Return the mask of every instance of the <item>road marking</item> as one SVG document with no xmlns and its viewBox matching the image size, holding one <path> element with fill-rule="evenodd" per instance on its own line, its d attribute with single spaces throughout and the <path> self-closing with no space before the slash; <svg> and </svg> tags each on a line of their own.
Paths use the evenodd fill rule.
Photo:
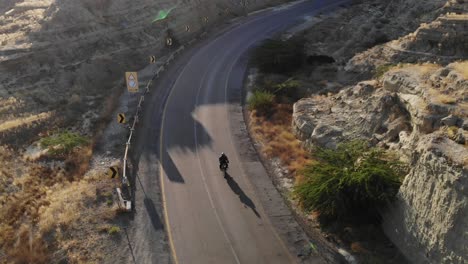
<svg viewBox="0 0 468 264">
<path fill-rule="evenodd" d="M 222 38 L 219 36 L 213 40 L 213 42 L 201 48 L 195 55 L 191 57 L 182 70 L 170 89 L 169 94 L 164 105 L 162 116 L 161 126 L 160 141 L 160 165 L 159 163 L 160 171 L 160 175 L 161 193 L 164 212 L 165 223 L 167 228 L 168 238 L 171 250 L 174 260 L 174 264 L 179 264 L 177 255 L 172 236 L 170 223 L 168 214 L 166 197 L 165 193 L 164 176 L 163 178 L 164 173 L 163 164 L 162 166 L 163 160 L 163 145 L 164 127 L 164 123 L 166 116 L 167 108 L 174 91 L 174 86 L 178 83 L 180 79 L 184 74 L 187 68 L 191 63 L 196 55 L 208 47 L 212 45 L 217 39 Z"/>
<path fill-rule="evenodd" d="M 206 180 L 205 173 L 204 173 L 200 159 L 198 147 L 196 119 L 194 117 L 194 138 L 197 158 L 201 175 L 205 190 L 207 194 L 212 208 L 216 217 L 218 224 L 220 227 L 227 242 L 228 243 L 236 261 L 236 263 L 240 264 L 239 258 L 233 246 L 233 244 L 228 235 L 222 223 L 221 219 L 215 206 L 214 201 L 209 190 Z M 203 76 L 199 85 L 195 102 L 195 108 L 198 107 L 198 103 L 201 89 L 205 81 L 207 75 L 212 64 L 216 62 L 219 56 L 215 56 L 208 66 Z M 227 56 L 223 56 L 224 59 Z"/>
<path fill-rule="evenodd" d="M 297 262 L 292 256 L 289 250 L 277 232 L 270 220 L 268 216 L 265 212 L 262 204 L 260 203 L 259 202 L 259 207 L 260 207 L 263 214 L 267 216 L 265 220 L 269 223 L 270 228 L 275 236 L 286 252 L 289 257 L 292 261 L 297 263 Z M 234 61 L 231 65 L 228 76 L 226 79 L 224 90 L 225 90 L 225 102 L 227 103 L 228 102 L 227 97 L 227 93 L 229 80 L 234 67 L 242 55 L 243 54 L 238 54 Z M 238 157 L 238 155 L 234 155 L 237 161 L 238 166 L 241 170 L 243 174 L 243 175 L 247 176 L 247 174 L 244 169 Z M 249 177 L 244 177 L 246 178 L 251 190 L 253 185 L 250 181 Z M 230 141 L 233 146 L 235 146 L 233 138 L 232 137 L 232 133 L 230 133 Z M 246 46 L 250 47 L 258 41 L 252 41 L 254 42 L 249 42 L 249 45 Z M 229 111 L 226 111 L 226 120 L 229 120 Z M 240 89 L 244 89 L 243 84 L 244 86 L 244 80 L 242 83 L 242 88 Z M 232 148 L 236 150 L 236 147 Z M 261 163 L 261 164 L 263 168 L 263 164 Z M 248 130 L 247 133 L 249 133 Z M 245 124 L 245 119 L 244 122 Z"/>
<path fill-rule="evenodd" d="M 199 49 L 197 53 L 195 53 L 185 65 L 181 72 L 173 84 L 171 88 L 163 109 L 161 125 L 160 142 L 160 165 L 159 163 L 160 171 L 161 193 L 163 206 L 164 210 L 164 217 L 167 229 L 169 243 L 174 260 L 175 264 L 179 264 L 177 255 L 172 236 L 170 223 L 168 214 L 166 197 L 165 193 L 165 189 L 163 173 L 164 169 L 162 164 L 163 158 L 163 145 L 164 125 L 167 109 L 170 100 L 172 96 L 174 91 L 173 87 L 178 83 L 180 79 L 184 74 L 187 68 L 191 63 L 196 55 L 202 52 L 207 49 L 211 46 L 227 32 L 218 36 L 211 42 Z M 239 27 L 241 25 L 236 25 L 232 30 Z M 253 20 L 254 21 L 260 20 L 260 18 Z M 250 24 L 249 22 L 245 24 Z"/>
<path fill-rule="evenodd" d="M 272 12 L 256 18 L 255 18 L 240 24 L 235 24 L 227 29 L 218 36 L 213 39 L 212 42 L 205 46 L 201 47 L 195 55 L 190 58 L 190 59 L 184 67 L 181 72 L 172 86 L 164 106 L 163 111 L 161 124 L 160 145 L 160 176 L 162 200 L 164 211 L 164 216 L 167 229 L 168 237 L 171 250 L 174 260 L 175 264 L 179 264 L 172 236 L 170 224 L 168 215 L 165 191 L 165 187 L 164 182 L 162 160 L 163 162 L 163 144 L 164 126 L 164 122 L 167 110 L 168 103 L 173 93 L 174 89 L 172 89 L 175 85 L 180 79 L 195 56 L 210 46 L 228 33 L 240 28 L 248 25 L 263 19 L 266 19 L 276 14 L 276 12 Z M 272 228 L 275 235 L 279 239 L 277 232 Z M 280 240 L 285 248 L 284 244 L 281 239 Z M 261 205 L 262 211 L 264 211 L 262 206 Z M 287 251 L 289 255 L 290 254 L 288 249 Z M 272 227 L 271 222 L 270 225 Z"/>
</svg>

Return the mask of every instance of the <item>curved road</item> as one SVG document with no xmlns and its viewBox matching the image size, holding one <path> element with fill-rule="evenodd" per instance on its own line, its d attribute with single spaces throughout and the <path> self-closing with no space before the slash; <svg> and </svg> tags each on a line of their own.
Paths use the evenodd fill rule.
<svg viewBox="0 0 468 264">
<path fill-rule="evenodd" d="M 285 8 L 279 8 L 250 17 L 242 24 L 233 26 L 218 36 L 203 42 L 199 49 L 194 49 L 191 54 L 182 56 L 184 66 L 171 77 L 173 81 L 165 81 L 171 87 L 162 116 L 158 155 L 160 162 L 160 180 L 164 210 L 164 216 L 174 263 L 295 263 L 301 261 L 296 255 L 291 253 L 271 223 L 260 202 L 259 195 L 251 183 L 251 178 L 257 176 L 246 173 L 245 163 L 235 139 L 235 134 L 239 129 L 232 120 L 230 113 L 233 107 L 240 104 L 240 96 L 246 68 L 246 60 L 242 56 L 256 43 L 301 22 L 303 16 L 312 14 L 318 10 L 320 1 L 308 1 Z M 151 199 L 147 197 L 149 184 L 153 184 L 154 180 L 143 180 L 142 187 L 145 194 L 145 205 L 155 229 L 162 229 L 162 220 L 156 219 L 158 215 Z M 228 172 L 225 176 L 219 171 L 217 159 L 221 152 L 226 152 L 231 162 Z M 140 237 L 136 243 L 136 255 L 140 255 L 138 247 L 143 247 L 144 239 Z M 150 256 L 142 259 L 154 262 L 154 258 Z M 143 230 L 140 235 L 151 236 Z M 156 245 L 157 241 L 150 241 L 151 245 Z M 150 137 L 158 136 L 150 132 Z M 140 173 L 146 169 L 140 167 Z"/>
<path fill-rule="evenodd" d="M 177 78 L 167 101 L 163 117 L 160 154 L 162 158 L 161 182 L 165 204 L 165 215 L 173 256 L 176 263 L 292 263 L 298 261 L 290 253 L 262 211 L 248 178 L 242 166 L 241 159 L 233 139 L 233 132 L 236 128 L 231 126 L 229 119 L 230 104 L 240 102 L 231 100 L 231 92 L 241 89 L 245 71 L 238 59 L 254 44 L 267 37 L 298 22 L 300 17 L 314 11 L 314 4 L 309 2 L 297 5 L 291 8 L 274 12 L 251 20 L 228 31 L 206 45 L 193 55 Z M 231 161 L 229 170 L 225 176 L 219 171 L 217 159 L 221 151 L 226 152 Z"/>
</svg>

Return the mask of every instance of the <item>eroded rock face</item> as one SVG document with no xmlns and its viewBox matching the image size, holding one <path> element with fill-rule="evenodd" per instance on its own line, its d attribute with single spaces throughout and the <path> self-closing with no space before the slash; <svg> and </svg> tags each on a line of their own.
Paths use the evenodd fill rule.
<svg viewBox="0 0 468 264">
<path fill-rule="evenodd" d="M 376 142 L 392 142 L 397 140 L 399 131 L 412 131 L 409 119 L 411 117 L 395 93 L 377 87 L 378 83 L 375 81 L 366 81 L 360 83 L 353 87 L 346 89 L 331 97 L 321 97 L 301 99 L 294 105 L 293 122 L 293 129 L 298 137 L 306 142 L 308 146 L 318 145 L 322 147 L 334 148 L 336 144 L 342 141 L 358 138 L 371 139 Z"/>
<path fill-rule="evenodd" d="M 423 23 L 417 30 L 396 40 L 375 46 L 363 52 L 354 55 L 346 64 L 346 70 L 353 72 L 371 72 L 380 66 L 387 64 L 393 64 L 401 62 L 408 63 L 426 62 L 429 61 L 445 64 L 458 60 L 464 60 L 468 59 L 468 5 L 455 3 L 452 10 L 458 10 L 459 13 L 449 13 L 442 15 L 434 21 L 427 24 Z"/>
<path fill-rule="evenodd" d="M 316 24 L 306 35 L 308 40 L 307 49 L 309 54 L 325 54 L 333 57 L 337 60 L 344 63 L 360 52 L 366 52 L 362 56 L 355 60 L 354 70 L 368 70 L 365 63 L 385 63 L 399 61 L 393 56 L 397 56 L 401 61 L 416 62 L 422 54 L 406 53 L 396 49 L 387 49 L 386 43 L 394 39 L 403 38 L 407 35 L 403 49 L 413 50 L 420 52 L 436 52 L 436 54 L 451 56 L 463 55 L 463 42 L 459 40 L 466 39 L 466 32 L 467 20 L 460 20 L 451 16 L 443 17 L 436 23 L 432 24 L 435 19 L 448 13 L 459 14 L 467 14 L 468 6 L 465 1 L 449 0 L 433 0 L 429 1 L 423 0 L 396 0 L 392 1 L 376 0 L 374 1 L 352 1 L 356 4 L 349 8 L 333 15 Z M 431 24 L 421 27 L 421 23 Z M 368 52 L 366 50 L 375 46 L 376 47 Z M 413 35 L 409 34 L 416 31 Z"/>
<path fill-rule="evenodd" d="M 409 163 L 410 170 L 405 179 L 395 202 L 388 211 L 384 212 L 384 230 L 406 256 L 414 263 L 465 263 L 468 256 L 468 161 L 468 149 L 465 144 L 468 133 L 466 124 L 468 117 L 467 95 L 468 85 L 459 67 L 454 64 L 442 67 L 431 64 L 396 67 L 385 74 L 380 81 L 366 81 L 344 89 L 335 95 L 301 99 L 294 106 L 292 126 L 295 133 L 309 147 L 316 145 L 332 148 L 339 142 L 357 138 L 367 139 L 372 144 L 388 148 L 400 154 L 402 160 Z"/>
<path fill-rule="evenodd" d="M 412 167 L 410 173 L 406 176 L 398 194 L 397 200 L 384 215 L 384 222 L 383 226 L 387 234 L 396 244 L 406 248 L 401 247 L 405 254 L 416 263 L 465 263 L 468 253 L 466 246 L 468 241 L 468 176 L 468 171 L 466 166 L 467 152 L 466 148 L 446 138 L 429 135 L 421 138 L 412 153 L 410 166 Z"/>
</svg>

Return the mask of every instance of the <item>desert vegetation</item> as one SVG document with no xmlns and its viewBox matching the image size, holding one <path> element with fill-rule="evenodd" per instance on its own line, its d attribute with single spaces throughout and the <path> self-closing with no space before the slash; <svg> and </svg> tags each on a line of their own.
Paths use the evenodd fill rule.
<svg viewBox="0 0 468 264">
<path fill-rule="evenodd" d="M 90 141 L 77 133 L 75 133 L 68 131 L 63 131 L 48 137 L 42 138 L 39 142 L 40 146 L 47 149 L 48 153 L 55 155 L 62 155 L 69 154 L 76 148 L 86 144 Z"/>
<path fill-rule="evenodd" d="M 334 219 L 376 222 L 380 219 L 379 211 L 393 200 L 399 189 L 404 172 L 404 168 L 402 164 L 379 148 L 371 147 L 364 141 L 352 141 L 339 144 L 336 149 L 328 149 L 317 147 L 313 154 L 317 161 L 307 165 L 302 171 L 294 192 L 303 208 L 308 211 L 317 211 L 321 218 L 327 220 Z"/>
<path fill-rule="evenodd" d="M 260 150 L 274 168 L 280 166 L 285 169 L 280 174 L 288 179 L 281 187 L 285 196 L 296 210 L 310 222 L 320 227 L 321 232 L 326 232 L 329 240 L 348 248 L 362 260 L 372 260 L 370 263 L 381 262 L 384 256 L 400 259 L 397 252 L 384 249 L 389 242 L 378 225 L 381 219 L 381 209 L 393 201 L 400 187 L 406 168 L 393 153 L 371 145 L 365 140 L 344 141 L 335 148 L 325 148 L 297 139 L 293 126 L 293 105 L 301 98 L 307 97 L 324 102 L 318 103 L 326 110 L 329 102 L 326 97 L 330 95 L 327 82 L 312 84 L 306 72 L 317 67 L 328 68 L 335 62 L 328 58 L 326 63 L 304 64 L 301 58 L 290 70 L 284 71 L 277 65 L 278 59 L 272 59 L 264 54 L 281 53 L 284 46 L 302 47 L 295 39 L 289 42 L 269 40 L 253 51 L 252 64 L 258 71 L 255 82 L 251 84 L 251 94 L 247 101 L 249 113 L 249 126 L 251 134 L 258 143 Z M 389 64 L 379 68 L 375 73 L 380 79 L 393 68 L 400 68 L 404 66 Z M 322 87 L 324 93 L 309 86 Z M 294 51 L 302 54 L 301 48 Z M 316 56 L 321 59 L 326 57 Z"/>
<path fill-rule="evenodd" d="M 303 40 L 294 38 L 286 41 L 273 39 L 266 40 L 266 41 L 256 48 L 252 56 L 252 61 L 262 72 L 269 73 L 288 73 L 298 69 L 303 65 L 304 59 L 304 44 Z"/>
<path fill-rule="evenodd" d="M 301 143 L 294 135 L 291 130 L 290 123 L 291 125 L 292 105 L 288 104 L 278 104 L 274 103 L 270 109 L 269 107 L 270 114 L 266 115 L 256 110 L 250 111 L 249 124 L 250 130 L 257 141 L 262 142 L 262 151 L 267 157 L 273 159 L 278 157 L 282 164 L 287 168 L 290 173 L 289 176 L 294 178 L 296 171 L 303 169 L 305 165 L 311 162 L 310 154 L 303 148 Z"/>
<path fill-rule="evenodd" d="M 251 110 L 255 110 L 262 113 L 266 113 L 272 110 L 272 108 L 274 104 L 275 96 L 271 92 L 259 90 L 255 90 L 252 95 L 248 100 L 248 105 Z"/>
<path fill-rule="evenodd" d="M 89 140 L 76 133 L 66 131 L 57 133 L 39 140 L 38 145 L 42 146 L 36 151 L 40 154 L 22 159 L 14 158 L 15 152 L 5 147 L 1 147 L 2 153 L 1 157 L 3 166 L 0 170 L 0 203 L 1 207 L 0 214 L 0 245 L 2 256 L 0 263 L 49 263 L 53 261 L 64 261 L 70 263 L 98 263 L 102 261 L 102 256 L 96 251 L 90 251 L 89 246 L 100 248 L 104 246 L 102 241 L 108 234 L 104 232 L 99 232 L 102 223 L 113 223 L 118 210 L 112 199 L 112 192 L 113 180 L 109 179 L 103 172 L 88 172 L 90 158 L 92 154 L 92 145 Z M 15 177 L 16 173 L 21 173 L 21 177 Z M 38 162 L 31 163 L 32 159 Z"/>
</svg>

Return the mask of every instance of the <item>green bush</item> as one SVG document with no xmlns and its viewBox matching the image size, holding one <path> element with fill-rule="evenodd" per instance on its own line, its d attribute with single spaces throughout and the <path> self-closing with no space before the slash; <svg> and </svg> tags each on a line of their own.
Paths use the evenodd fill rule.
<svg viewBox="0 0 468 264">
<path fill-rule="evenodd" d="M 317 148 L 315 154 L 319 161 L 318 163 L 309 165 L 303 170 L 304 180 L 296 185 L 294 192 L 306 211 L 317 210 L 323 220 L 327 219 L 350 220 L 367 220 L 371 222 L 379 222 L 379 210 L 394 198 L 398 191 L 404 171 L 402 164 L 389 156 L 382 150 L 377 148 L 370 148 L 364 141 L 352 141 L 338 146 L 336 150 Z"/>
<path fill-rule="evenodd" d="M 302 66 L 304 57 L 305 58 L 303 41 L 295 39 L 293 39 L 286 41 L 269 39 L 254 50 L 252 60 L 255 66 L 259 68 L 259 70 L 265 73 L 288 73 L 293 71 Z"/>
<path fill-rule="evenodd" d="M 377 67 L 374 71 L 374 78 L 378 79 L 379 78 L 381 77 L 392 68 L 396 66 L 395 64 L 385 64 Z"/>
<path fill-rule="evenodd" d="M 282 83 L 276 84 L 267 89 L 267 91 L 271 91 L 274 95 L 278 96 L 282 96 L 296 100 L 300 98 L 299 91 L 300 83 L 297 81 L 292 79 L 288 79 L 288 80 Z"/>
<path fill-rule="evenodd" d="M 248 106 L 250 110 L 256 110 L 259 112 L 263 113 L 267 113 L 273 106 L 275 102 L 275 95 L 267 91 L 255 90 L 252 95 L 248 100 Z"/>
<path fill-rule="evenodd" d="M 40 142 L 41 147 L 45 148 L 49 148 L 49 153 L 56 155 L 69 154 L 74 148 L 88 143 L 88 139 L 76 133 L 71 132 L 67 131 L 64 131 L 48 137 L 41 139 Z"/>
<path fill-rule="evenodd" d="M 120 227 L 116 226 L 111 226 L 108 230 L 108 234 L 111 235 L 117 234 L 120 233 L 121 230 Z"/>
</svg>

